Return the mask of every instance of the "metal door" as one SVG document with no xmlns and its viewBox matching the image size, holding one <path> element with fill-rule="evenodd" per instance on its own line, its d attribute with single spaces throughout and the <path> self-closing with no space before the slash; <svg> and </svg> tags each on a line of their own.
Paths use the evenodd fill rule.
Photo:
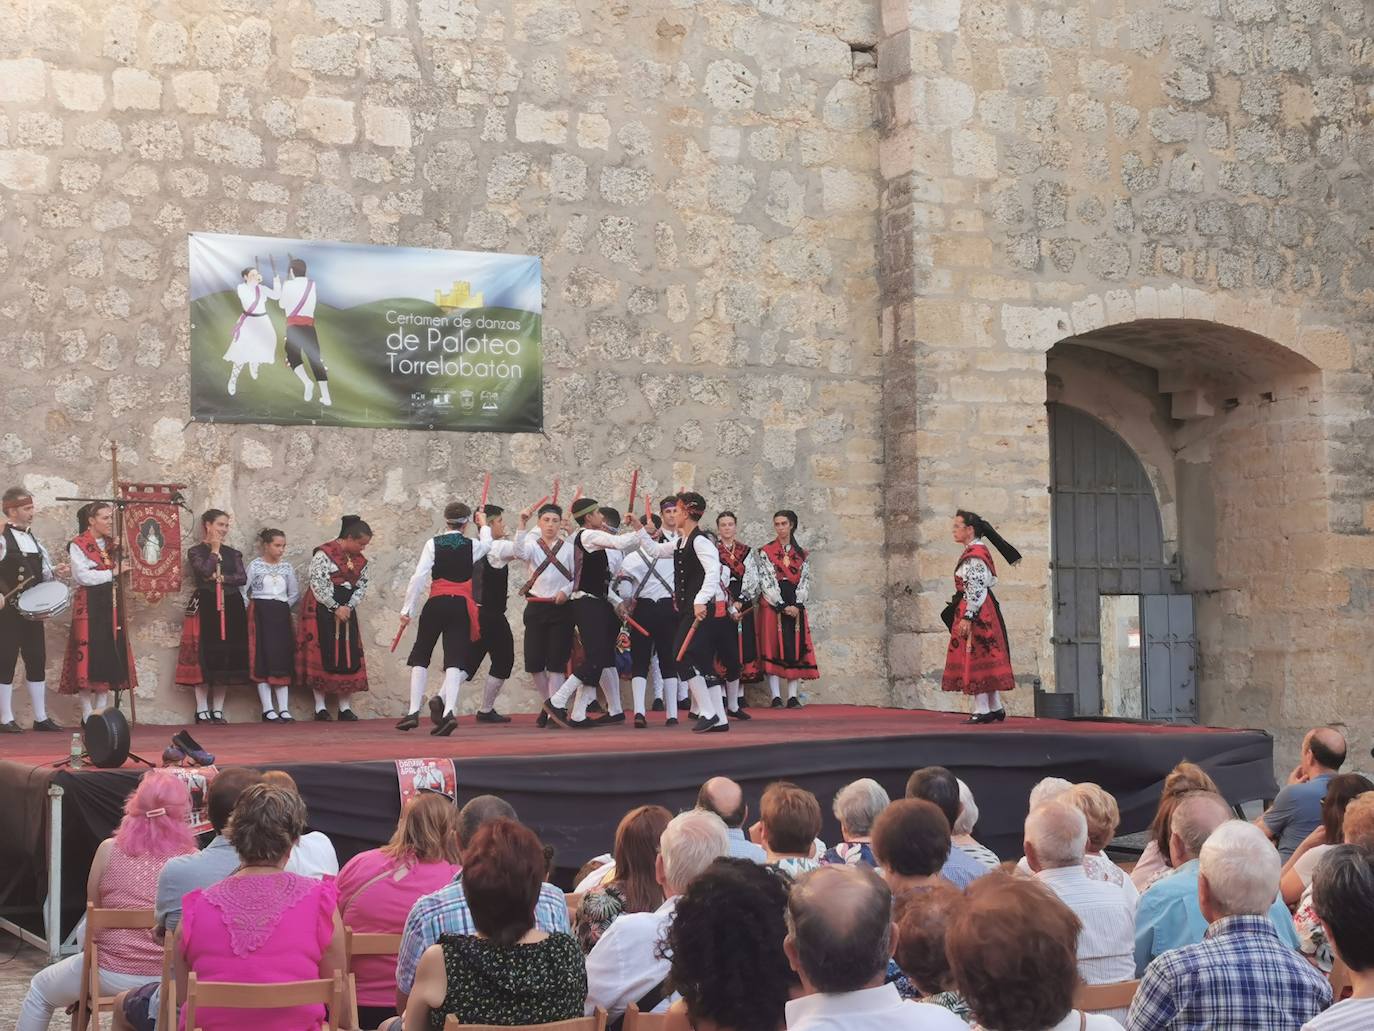
<svg viewBox="0 0 1374 1031">
<path fill-rule="evenodd" d="M 1197 646 L 1192 596 L 1186 594 L 1146 595 L 1142 600 L 1142 628 L 1145 645 L 1143 678 L 1144 686 L 1145 718 L 1173 722 L 1197 722 L 1196 671 Z"/>
<path fill-rule="evenodd" d="M 1048 404 L 1051 453 L 1052 543 L 1051 564 L 1055 607 L 1054 637 L 1057 691 L 1075 693 L 1079 715 L 1099 715 L 1102 711 L 1099 609 L 1101 595 L 1173 595 L 1177 590 L 1172 578 L 1173 568 L 1164 558 L 1162 524 L 1153 488 L 1138 457 L 1119 436 L 1092 417 L 1070 406 Z"/>
</svg>

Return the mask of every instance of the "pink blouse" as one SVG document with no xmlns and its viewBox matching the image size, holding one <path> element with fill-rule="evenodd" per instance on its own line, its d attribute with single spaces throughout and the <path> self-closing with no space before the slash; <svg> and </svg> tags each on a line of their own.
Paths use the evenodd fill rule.
<svg viewBox="0 0 1374 1031">
<path fill-rule="evenodd" d="M 319 979 L 319 963 L 332 938 L 337 892 L 333 878 L 319 880 L 284 872 L 265 875 L 232 876 L 210 887 L 185 894 L 180 928 L 182 954 L 187 967 L 202 981 L 266 984 Z M 253 1031 L 317 1031 L 326 1014 L 324 1006 L 299 1006 L 253 1012 Z M 243 1011 L 198 1007 L 197 1024 L 205 1031 L 240 1031 L 245 1026 Z M 184 1009 L 180 1025 L 184 1029 Z"/>
<path fill-rule="evenodd" d="M 108 862 L 100 878 L 98 889 L 101 908 L 133 909 L 154 909 L 156 900 L 158 875 L 172 855 L 149 855 L 129 856 L 112 840 Z M 97 939 L 100 969 L 110 972 L 146 976 L 156 979 L 161 974 L 163 949 L 150 930 L 113 929 L 100 932 Z"/>
<path fill-rule="evenodd" d="M 451 883 L 461 866 L 441 861 L 408 865 L 387 855 L 378 848 L 358 854 L 345 865 L 338 877 L 339 909 L 344 925 L 359 933 L 402 933 L 408 915 L 416 900 Z M 356 976 L 359 1005 L 377 1007 L 394 1007 L 396 994 L 396 958 L 392 956 L 362 956 L 353 961 L 352 970 Z"/>
</svg>

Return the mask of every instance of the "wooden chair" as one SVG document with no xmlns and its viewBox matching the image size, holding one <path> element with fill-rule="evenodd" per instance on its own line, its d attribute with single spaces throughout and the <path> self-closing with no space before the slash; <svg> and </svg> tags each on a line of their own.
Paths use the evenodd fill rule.
<svg viewBox="0 0 1374 1031">
<path fill-rule="evenodd" d="M 665 1014 L 644 1014 L 639 1011 L 637 1004 L 631 1003 L 627 1010 L 622 1031 L 691 1031 L 691 1026 L 685 1012 L 669 1012 Z"/>
<path fill-rule="evenodd" d="M 1074 1007 L 1084 1012 L 1098 1012 L 1129 1008 L 1140 984 L 1139 979 L 1122 982 L 1099 985 L 1080 985 L 1075 995 Z"/>
<path fill-rule="evenodd" d="M 445 1031 L 605 1031 L 607 1020 L 607 1013 L 599 1007 L 592 1016 L 567 1020 L 553 1023 L 511 1026 L 465 1024 L 459 1023 L 455 1017 L 449 1016 L 444 1024 Z"/>
<path fill-rule="evenodd" d="M 399 933 L 359 933 L 345 926 L 345 942 L 347 982 L 347 990 L 352 1012 L 356 1018 L 359 1011 L 353 960 L 359 956 L 396 956 L 399 951 L 403 935 Z"/>
<path fill-rule="evenodd" d="M 163 1028 L 177 1028 L 176 984 L 174 963 L 175 943 L 175 931 L 168 929 L 165 934 L 164 941 L 162 975 L 157 1026 Z"/>
<path fill-rule="evenodd" d="M 100 1027 L 100 1013 L 111 1013 L 115 995 L 103 996 L 100 991 L 98 936 L 100 932 L 110 930 L 142 930 L 151 931 L 156 922 L 153 909 L 114 909 L 98 908 L 88 901 L 86 908 L 86 924 L 82 973 L 83 985 L 71 1026 L 74 1031 L 86 1031 L 93 1017 L 96 1028 Z"/>
<path fill-rule="evenodd" d="M 189 973 L 184 1011 L 186 1031 L 198 1031 L 196 1012 L 201 1007 L 259 1010 L 308 1005 L 324 1005 L 328 1007 L 329 1019 L 321 1025 L 322 1031 L 338 1031 L 347 1026 L 340 1022 L 346 999 L 343 974 L 337 970 L 331 979 L 324 979 L 267 984 L 253 984 L 218 982 L 200 982 L 194 972 Z"/>
</svg>

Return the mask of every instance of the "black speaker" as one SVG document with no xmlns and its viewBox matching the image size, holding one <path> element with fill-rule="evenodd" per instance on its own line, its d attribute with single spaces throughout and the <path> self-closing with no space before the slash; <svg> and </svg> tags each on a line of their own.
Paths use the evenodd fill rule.
<svg viewBox="0 0 1374 1031">
<path fill-rule="evenodd" d="M 112 707 L 94 714 L 85 721 L 82 732 L 85 749 L 92 764 L 97 767 L 106 769 L 122 767 L 130 756 L 131 734 L 128 722 L 122 712 Z"/>
</svg>

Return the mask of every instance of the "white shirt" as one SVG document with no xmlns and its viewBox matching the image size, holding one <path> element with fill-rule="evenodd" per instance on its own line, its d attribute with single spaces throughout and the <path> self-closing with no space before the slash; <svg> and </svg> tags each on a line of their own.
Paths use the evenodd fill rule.
<svg viewBox="0 0 1374 1031">
<path fill-rule="evenodd" d="M 552 561 L 538 576 L 528 593 L 531 597 L 551 599 L 561 592 L 571 596 L 572 584 L 570 577 L 564 575 Z M 516 537 L 514 547 L 514 558 L 525 561 L 529 568 L 529 576 L 534 576 L 547 559 L 542 545 L 542 536 L 537 532 L 520 531 Z M 573 570 L 573 555 L 571 539 L 557 539 L 550 547 L 558 562 L 571 574 Z"/>
<path fill-rule="evenodd" d="M 318 293 L 317 285 L 307 277 L 290 278 L 283 283 L 279 277 L 274 277 L 273 288 L 280 293 L 279 305 L 288 316 L 294 312 L 297 317 L 314 317 Z M 308 295 L 298 311 L 296 307 L 306 293 L 308 287 Z"/>
<path fill-rule="evenodd" d="M 641 550 L 626 555 L 620 571 L 623 577 L 617 582 L 616 588 L 621 598 L 627 601 L 633 597 L 640 583 L 648 577 L 637 597 L 650 601 L 671 599 L 674 573 L 672 559 L 668 558 L 649 559 Z M 648 572 L 651 560 L 658 576 Z"/>
<path fill-rule="evenodd" d="M 52 581 L 55 577 L 50 557 L 45 547 L 33 537 L 31 533 L 10 523 L 9 529 L 13 535 L 20 555 L 41 555 L 43 581 Z M 7 550 L 7 543 L 1 530 L 0 532 L 0 561 L 5 557 Z"/>
<path fill-rule="evenodd" d="M 1303 1025 L 1301 1031 L 1367 1031 L 1374 1026 L 1374 999 L 1368 998 L 1357 999 L 1353 998 L 1338 1002 Z"/>
<path fill-rule="evenodd" d="M 1088 1031 L 1123 1031 L 1123 1026 L 1118 1020 L 1111 1016 L 1098 1013 L 1091 1013 L 1080 1015 L 1080 1011 L 1073 1009 L 1068 1013 L 1064 1019 L 1045 1031 L 1080 1031 L 1080 1027 Z M 1086 1021 L 1082 1020 L 1085 1015 Z"/>
<path fill-rule="evenodd" d="M 300 586 L 293 567 L 285 562 L 273 564 L 257 556 L 248 564 L 247 571 L 248 582 L 241 588 L 246 599 L 282 601 L 293 607 L 300 596 Z"/>
<path fill-rule="evenodd" d="M 401 616 L 409 616 L 417 605 L 421 594 L 430 581 L 435 558 L 435 545 L 434 538 L 428 538 L 425 543 L 408 586 L 405 602 L 401 611 Z M 474 564 L 486 555 L 491 546 L 491 536 L 489 527 L 482 527 L 477 540 L 471 541 L 472 551 L 472 560 Z M 448 531 L 441 536 L 457 535 L 463 536 L 462 529 Z"/>
<path fill-rule="evenodd" d="M 73 542 L 69 547 L 69 556 L 73 578 L 79 585 L 89 587 L 110 583 L 113 577 L 113 571 L 108 569 L 97 569 L 94 562 Z"/>
<path fill-rule="evenodd" d="M 722 583 L 720 558 L 716 544 L 704 534 L 698 534 L 692 546 L 705 574 L 702 585 L 692 604 L 710 604 L 717 600 L 727 600 L 728 596 Z M 640 530 L 641 553 L 654 558 L 672 557 L 676 551 L 686 543 L 687 538 L 676 536 L 662 542 L 655 541 Z"/>
<path fill-rule="evenodd" d="M 266 302 L 268 298 L 277 299 L 280 293 L 274 288 L 270 288 L 264 283 L 253 284 L 246 282 L 240 282 L 236 288 L 240 301 L 241 311 L 252 316 L 262 316 L 266 314 Z"/>
<path fill-rule="evenodd" d="M 608 927 L 586 958 L 588 990 L 585 1012 L 591 1016 L 597 1007 L 604 1008 L 612 1019 L 621 1016 L 631 1003 L 636 1002 L 662 981 L 669 972 L 670 962 L 657 956 L 657 944 L 664 936 L 672 920 L 677 900 L 677 896 L 667 899 L 655 912 L 623 914 Z M 665 1012 L 677 995 L 664 998 L 652 1012 Z"/>
<path fill-rule="evenodd" d="M 930 1004 L 902 1000 L 894 984 L 886 984 L 879 987 L 844 993 L 811 995 L 789 1001 L 785 1006 L 787 1031 L 968 1031 L 965 1022 L 946 1009 Z"/>
<path fill-rule="evenodd" d="M 1135 931 L 1134 908 L 1125 901 L 1119 888 L 1106 882 L 1090 879 L 1080 863 L 1070 867 L 1043 870 L 1036 874 L 1037 879 L 1056 894 L 1080 920 L 1083 926 L 1078 938 L 1078 965 L 1080 977 L 1087 984 L 1109 984 L 1132 980 L 1135 976 Z"/>
<path fill-rule="evenodd" d="M 288 872 L 307 877 L 319 879 L 325 876 L 337 876 L 339 869 L 337 855 L 330 839 L 323 832 L 308 832 L 301 837 L 293 849 L 285 869 Z"/>
</svg>

